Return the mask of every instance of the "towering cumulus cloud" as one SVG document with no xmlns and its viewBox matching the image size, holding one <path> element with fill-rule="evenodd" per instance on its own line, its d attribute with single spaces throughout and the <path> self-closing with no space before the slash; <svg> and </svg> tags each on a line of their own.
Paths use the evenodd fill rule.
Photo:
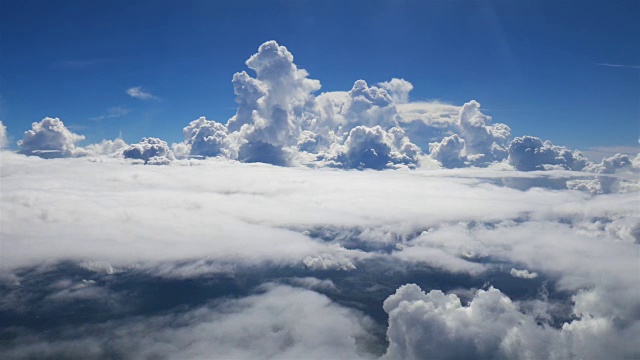
<svg viewBox="0 0 640 360">
<path fill-rule="evenodd" d="M 430 156 L 441 163 L 445 167 L 460 167 L 470 165 L 483 166 L 504 160 L 508 156 L 507 147 L 511 135 L 509 126 L 499 123 L 491 124 L 491 118 L 480 111 L 480 104 L 474 100 L 464 104 L 459 111 L 457 120 L 453 125 L 451 130 L 458 133 L 443 138 L 440 142 L 429 143 Z"/>
<path fill-rule="evenodd" d="M 25 132 L 22 140 L 18 141 L 18 145 L 21 153 L 28 155 L 35 155 L 46 158 L 61 157 L 67 157 L 79 154 L 80 150 L 76 147 L 76 143 L 85 139 L 85 137 L 74 133 L 68 130 L 59 118 L 52 118 L 46 117 L 42 121 L 32 123 L 32 129 Z"/>
<path fill-rule="evenodd" d="M 314 95 L 320 88 L 320 81 L 309 79 L 306 71 L 298 68 L 292 55 L 286 47 L 278 45 L 274 40 L 261 45 L 256 53 L 247 60 L 246 65 L 257 74 L 254 78 L 244 71 L 235 74 L 232 80 L 238 106 L 237 113 L 225 124 L 202 118 L 194 121 L 184 128 L 185 142 L 179 148 L 190 155 L 203 157 L 222 156 L 246 162 L 262 162 L 280 165 L 288 165 L 311 161 L 317 166 L 335 166 L 360 169 L 367 168 L 382 169 L 395 167 L 399 165 L 416 166 L 420 149 L 411 142 L 400 127 L 398 112 L 394 102 L 406 102 L 413 85 L 402 79 L 393 79 L 389 82 L 381 83 L 381 87 L 370 86 L 363 80 L 357 80 L 350 92 L 333 92 Z"/>
<path fill-rule="evenodd" d="M 239 142 L 238 157 L 241 161 L 254 162 L 266 162 L 281 165 L 289 164 L 291 155 L 287 148 L 296 145 L 301 129 L 299 119 L 302 117 L 306 103 L 313 100 L 312 93 L 320 89 L 320 81 L 309 79 L 306 71 L 298 68 L 293 62 L 293 57 L 286 47 L 278 45 L 274 40 L 261 45 L 257 52 L 246 61 L 248 67 L 256 72 L 256 78 L 251 78 L 245 71 L 234 75 L 233 81 L 239 104 L 238 112 L 227 124 L 230 129 L 238 129 Z"/>
<path fill-rule="evenodd" d="M 480 112 L 480 104 L 474 100 L 463 105 L 460 114 L 460 120 L 461 134 L 465 141 L 466 155 L 472 163 L 477 163 L 482 164 L 505 159 L 508 156 L 506 146 L 511 135 L 509 127 L 499 123 L 491 125 L 491 118 L 485 115 Z"/>
</svg>

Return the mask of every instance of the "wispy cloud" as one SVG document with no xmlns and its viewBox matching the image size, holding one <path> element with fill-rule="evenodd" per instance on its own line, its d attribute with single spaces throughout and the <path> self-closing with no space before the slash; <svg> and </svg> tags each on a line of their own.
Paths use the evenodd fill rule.
<svg viewBox="0 0 640 360">
<path fill-rule="evenodd" d="M 103 120 L 119 118 L 124 116 L 130 112 L 130 110 L 124 107 L 120 106 L 115 106 L 117 107 L 112 107 L 108 109 L 106 113 L 102 115 L 90 118 L 90 120 L 97 121 L 101 121 Z"/>
<path fill-rule="evenodd" d="M 596 63 L 596 65 L 608 67 L 630 68 L 636 69 L 640 69 L 640 65 L 628 65 L 620 64 L 602 63 Z"/>
<path fill-rule="evenodd" d="M 149 92 L 144 90 L 141 86 L 136 86 L 138 87 L 132 87 L 126 90 L 126 93 L 131 97 L 143 100 L 151 100 L 158 99 L 158 97 L 154 95 Z"/>
<path fill-rule="evenodd" d="M 83 69 L 112 62 L 116 59 L 108 58 L 95 58 L 93 59 L 85 59 L 63 60 L 54 63 L 53 66 L 55 67 L 69 69 Z"/>
</svg>

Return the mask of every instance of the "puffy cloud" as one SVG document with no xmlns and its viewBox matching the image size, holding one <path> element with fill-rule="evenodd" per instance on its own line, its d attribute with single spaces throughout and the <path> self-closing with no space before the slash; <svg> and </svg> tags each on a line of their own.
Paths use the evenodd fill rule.
<svg viewBox="0 0 640 360">
<path fill-rule="evenodd" d="M 256 79 L 252 78 L 245 72 L 235 74 L 233 80 L 238 108 L 236 115 L 229 120 L 227 126 L 234 134 L 238 148 L 238 159 L 247 162 L 263 162 L 286 166 L 290 161 L 291 155 L 287 148 L 296 146 L 301 130 L 301 119 L 308 103 L 313 101 L 312 93 L 320 89 L 320 81 L 309 79 L 306 71 L 297 67 L 293 62 L 293 57 L 286 47 L 278 45 L 275 41 L 268 41 L 260 46 L 257 53 L 251 56 L 246 63 L 248 67 L 256 72 Z"/>
<path fill-rule="evenodd" d="M 530 279 L 537 278 L 538 276 L 539 275 L 535 272 L 530 272 L 526 269 L 520 270 L 513 268 L 510 270 L 510 274 L 514 277 L 526 279 Z"/>
<path fill-rule="evenodd" d="M 174 146 L 179 156 L 223 156 L 245 162 L 260 162 L 282 165 L 343 166 L 349 168 L 385 168 L 405 164 L 415 168 L 418 154 L 429 149 L 429 144 L 442 143 L 443 147 L 431 157 L 445 162 L 444 166 L 454 166 L 456 156 L 460 159 L 455 166 L 468 165 L 484 166 L 504 159 L 507 155 L 506 146 L 510 137 L 510 127 L 499 123 L 491 124 L 491 118 L 481 113 L 479 103 L 473 100 L 460 107 L 435 102 L 408 103 L 408 94 L 414 87 L 409 81 L 395 78 L 372 87 L 364 80 L 357 80 L 349 91 L 335 91 L 314 95 L 320 88 L 320 81 L 308 78 L 308 73 L 293 62 L 294 58 L 287 48 L 272 40 L 261 45 L 256 53 L 246 61 L 246 65 L 256 73 L 255 78 L 244 71 L 234 74 L 232 82 L 238 106 L 236 114 L 224 125 L 201 118 L 185 127 L 185 142 Z M 465 148 L 456 155 L 446 151 L 446 144 L 455 147 L 454 139 L 458 139 L 457 145 Z M 393 135 L 399 131 L 403 129 L 402 136 Z M 459 134 L 453 139 L 450 134 Z"/>
<path fill-rule="evenodd" d="M 126 90 L 127 95 L 128 95 L 134 98 L 142 100 L 151 100 L 158 99 L 158 97 L 154 95 L 149 92 L 144 90 L 141 86 L 136 86 L 138 87 L 132 87 Z"/>
<path fill-rule="evenodd" d="M 391 96 L 396 104 L 403 104 L 409 102 L 409 93 L 413 90 L 413 86 L 410 82 L 403 79 L 393 78 L 391 80 L 386 82 L 382 82 L 378 84 L 381 88 L 385 89 Z"/>
<path fill-rule="evenodd" d="M 319 256 L 309 256 L 304 259 L 303 262 L 305 266 L 311 269 L 318 270 L 353 270 L 357 267 L 348 259 L 342 256 L 333 255 L 329 253 L 326 253 Z"/>
<path fill-rule="evenodd" d="M 640 174 L 640 169 L 633 166 L 633 162 L 628 155 L 618 153 L 608 158 L 604 158 L 601 162 L 596 164 L 592 163 L 585 167 L 584 171 L 603 175 L 591 179 L 581 179 L 571 180 L 567 182 L 567 188 L 589 192 L 595 194 L 615 192 L 624 192 L 627 187 L 635 185 L 633 181 L 629 182 L 623 177 L 619 178 L 613 175 L 617 173 L 622 174 L 628 174 L 633 177 Z"/>
<path fill-rule="evenodd" d="M 85 137 L 74 133 L 68 130 L 59 118 L 53 118 L 45 117 L 42 121 L 32 123 L 32 129 L 25 132 L 22 140 L 18 141 L 18 145 L 21 153 L 28 155 L 36 155 L 44 158 L 67 157 L 78 155 L 80 151 L 75 144 L 85 139 Z"/>
<path fill-rule="evenodd" d="M 419 149 L 404 136 L 404 131 L 398 128 L 394 128 L 388 132 L 384 130 L 379 126 L 371 128 L 364 126 L 357 126 L 351 130 L 343 147 L 341 147 L 336 156 L 334 161 L 342 167 L 356 169 L 363 169 L 367 168 L 379 170 L 387 168 L 394 168 L 398 166 L 405 165 L 411 167 L 416 166 Z"/>
<path fill-rule="evenodd" d="M 434 358 L 443 359 L 466 358 L 493 358 L 500 354 L 501 342 L 512 332 L 531 325 L 526 317 L 518 311 L 515 305 L 499 291 L 493 288 L 486 290 L 479 290 L 476 296 L 467 307 L 463 306 L 459 298 L 454 294 L 446 295 L 437 289 L 425 294 L 416 284 L 409 284 L 401 287 L 384 302 L 384 309 L 389 315 L 389 326 L 387 333 L 390 344 L 385 359 L 411 359 Z"/>
<path fill-rule="evenodd" d="M 582 170 L 588 163 L 587 159 L 578 151 L 571 151 L 565 147 L 553 145 L 550 141 L 542 142 L 540 138 L 529 136 L 515 138 L 509 146 L 509 162 L 517 169 L 523 171 L 545 170 L 547 169 L 560 168 L 570 170 Z"/>
<path fill-rule="evenodd" d="M 389 315 L 389 326 L 387 333 L 390 344 L 384 359 L 414 359 L 431 358 L 446 359 L 469 358 L 520 358 L 531 359 L 633 357 L 639 352 L 637 346 L 632 346 L 629 340 L 638 334 L 639 327 L 637 323 L 631 326 L 617 325 L 610 318 L 601 316 L 593 311 L 593 304 L 586 304 L 585 300 L 594 296 L 594 292 L 582 292 L 574 299 L 576 320 L 566 323 L 559 329 L 549 326 L 544 319 L 536 318 L 534 313 L 525 313 L 511 299 L 492 286 L 487 290 L 479 290 L 467 306 L 463 306 L 458 296 L 435 290 L 425 293 L 416 284 L 409 284 L 401 287 L 384 302 L 384 309 Z M 617 344 L 608 347 L 604 344 Z"/>
<path fill-rule="evenodd" d="M 6 129 L 6 125 L 5 127 L 1 120 L 0 123 L 0 149 L 6 147 L 8 143 Z"/>
<path fill-rule="evenodd" d="M 499 123 L 491 125 L 491 117 L 485 115 L 480 112 L 480 105 L 477 101 L 473 100 L 465 104 L 460 111 L 459 120 L 461 131 L 461 135 L 465 142 L 465 149 L 467 157 L 472 161 L 479 164 L 489 163 L 495 161 L 501 161 L 507 157 L 507 152 L 506 145 L 511 135 L 510 129 L 507 125 Z"/>
<path fill-rule="evenodd" d="M 398 126 L 398 114 L 392 98 L 386 90 L 374 86 L 370 86 L 363 80 L 357 80 L 350 91 L 348 92 L 349 100 L 345 107 L 343 115 L 346 119 L 346 123 L 343 127 L 343 131 L 347 131 L 356 126 L 369 126 L 367 127 L 379 126 L 386 130 Z"/>
<path fill-rule="evenodd" d="M 445 167 L 450 168 L 463 166 L 465 163 L 466 156 L 464 155 L 465 141 L 456 134 L 443 138 L 441 142 L 437 143 L 429 143 L 430 156 L 441 163 Z"/>
<path fill-rule="evenodd" d="M 233 159 L 234 155 L 231 149 L 231 142 L 228 135 L 227 127 L 223 124 L 213 121 L 207 120 L 204 116 L 191 122 L 183 131 L 185 142 L 189 147 L 190 155 L 195 156 L 213 157 L 221 155 L 225 155 Z"/>
<path fill-rule="evenodd" d="M 115 140 L 102 140 L 100 143 L 87 145 L 84 149 L 85 153 L 89 156 L 103 156 L 114 157 L 121 156 L 124 150 L 130 146 L 120 138 L 116 138 Z"/>
<path fill-rule="evenodd" d="M 131 145 L 123 151 L 123 156 L 128 159 L 136 159 L 143 160 L 145 164 L 154 165 L 167 165 L 175 158 L 167 143 L 161 139 L 155 138 L 143 138 L 139 143 Z"/>
<path fill-rule="evenodd" d="M 628 155 L 618 153 L 608 158 L 603 158 L 599 164 L 592 164 L 586 167 L 585 171 L 593 172 L 603 174 L 611 174 L 615 173 L 618 169 L 622 169 L 626 167 L 630 167 L 632 164 L 632 162 Z"/>
</svg>

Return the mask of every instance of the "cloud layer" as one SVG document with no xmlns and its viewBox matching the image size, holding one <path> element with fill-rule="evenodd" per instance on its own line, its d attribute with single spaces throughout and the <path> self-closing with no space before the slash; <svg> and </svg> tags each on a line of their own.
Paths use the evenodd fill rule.
<svg viewBox="0 0 640 360">
<path fill-rule="evenodd" d="M 410 102 L 411 82 L 396 78 L 374 85 L 358 79 L 349 91 L 320 92 L 321 84 L 298 66 L 287 48 L 269 40 L 246 62 L 248 69 L 232 76 L 238 111 L 226 123 L 201 117 L 183 125 L 183 142 L 172 144 L 151 136 L 131 145 L 118 138 L 80 147 L 83 136 L 70 131 L 59 118 L 45 118 L 23 134 L 18 152 L 2 151 L 0 210 L 2 261 L 0 272 L 0 339 L 0 351 L 8 358 L 55 357 L 114 358 L 379 358 L 388 359 L 449 358 L 636 358 L 640 355 L 637 256 L 640 243 L 640 157 L 618 154 L 592 164 L 579 152 L 529 135 L 512 138 L 511 129 L 482 113 L 479 102 L 472 100 L 460 106 L 430 102 Z M 145 100 L 155 96 L 133 87 L 128 95 Z M 6 132 L 0 122 L 0 145 L 6 142 Z"/>
</svg>

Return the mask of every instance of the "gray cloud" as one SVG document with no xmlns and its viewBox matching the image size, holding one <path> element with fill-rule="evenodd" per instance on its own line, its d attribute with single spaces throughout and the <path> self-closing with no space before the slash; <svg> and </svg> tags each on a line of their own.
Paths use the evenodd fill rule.
<svg viewBox="0 0 640 360">
<path fill-rule="evenodd" d="M 509 146 L 509 161 L 516 169 L 524 171 L 542 170 L 554 168 L 561 168 L 569 170 L 581 170 L 587 165 L 588 161 L 579 151 L 571 151 L 565 147 L 553 145 L 550 141 L 543 141 L 538 138 L 530 136 L 519 137 L 514 139 Z"/>
<path fill-rule="evenodd" d="M 124 158 L 131 159 L 136 159 L 143 160 L 145 164 L 156 165 L 165 165 L 171 162 L 174 158 L 173 153 L 166 142 L 157 138 L 143 138 L 139 143 L 130 145 L 129 147 L 123 150 Z"/>
</svg>

